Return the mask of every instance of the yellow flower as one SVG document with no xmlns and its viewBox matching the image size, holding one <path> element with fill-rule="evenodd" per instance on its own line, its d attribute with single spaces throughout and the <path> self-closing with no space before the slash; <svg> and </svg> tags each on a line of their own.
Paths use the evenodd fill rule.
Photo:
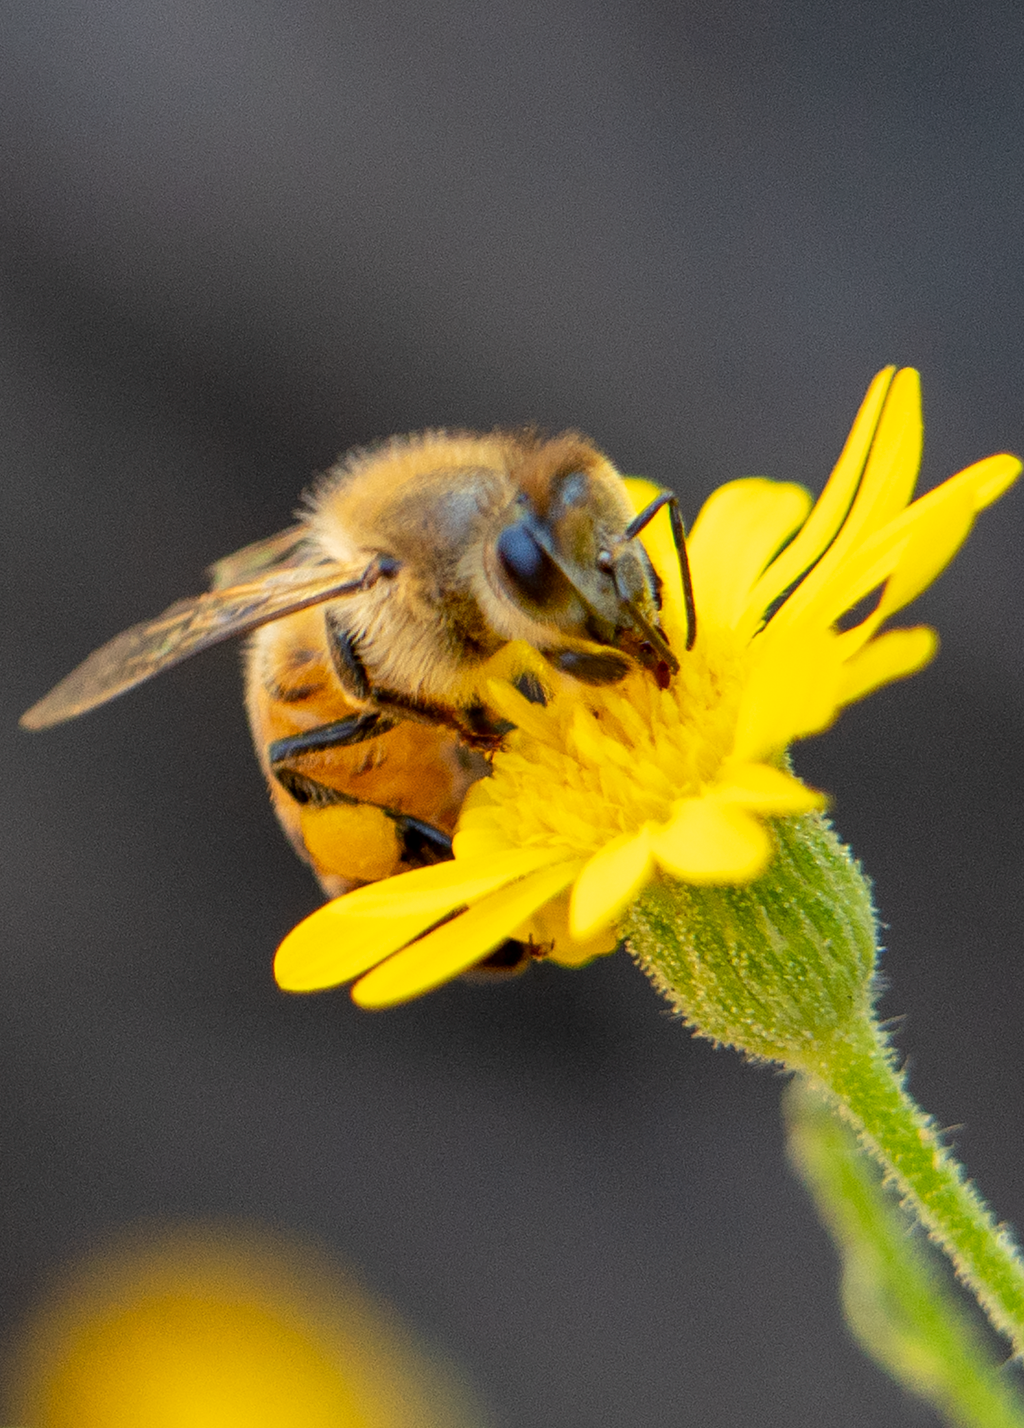
<svg viewBox="0 0 1024 1428">
<path fill-rule="evenodd" d="M 322 1252 L 250 1229 L 189 1225 L 132 1232 L 111 1242 L 93 1257 L 65 1271 L 33 1312 L 5 1356 L 5 1395 L 16 1422 L 39 1428 L 442 1428 L 471 1428 L 484 1422 L 455 1369 L 420 1349 L 387 1306 L 373 1302 L 348 1276 L 325 1265 Z"/>
<path fill-rule="evenodd" d="M 817 504 L 801 486 L 753 477 L 732 482 L 713 493 L 696 520 L 688 545 L 697 614 L 697 638 L 667 690 L 639 671 L 617 686 L 597 690 L 562 681 L 545 708 L 529 702 L 508 683 L 491 681 L 487 701 L 516 725 L 488 778 L 470 789 L 454 840 L 454 860 L 366 886 L 317 910 L 284 940 L 274 966 L 285 990 L 308 991 L 361 977 L 352 994 L 361 1006 L 378 1007 L 409 999 L 476 965 L 508 937 L 533 938 L 558 962 L 576 965 L 616 946 L 618 920 L 646 883 L 661 874 L 693 884 L 744 884 L 760 876 L 773 856 L 771 821 L 820 809 L 826 800 L 790 773 L 785 752 L 793 741 L 828 728 L 843 706 L 925 665 L 937 647 L 936 635 L 926 627 L 880 631 L 883 623 L 933 581 L 963 543 L 978 511 L 1001 495 L 1021 471 L 1021 463 L 1007 454 L 988 457 L 911 503 L 921 452 L 922 429 L 918 373 L 886 368 L 870 386 L 838 462 Z M 670 644 L 681 652 L 687 643 L 682 583 L 665 513 L 649 525 L 642 538 L 664 582 L 662 620 Z M 629 482 L 638 511 L 653 496 L 654 487 Z"/>
</svg>

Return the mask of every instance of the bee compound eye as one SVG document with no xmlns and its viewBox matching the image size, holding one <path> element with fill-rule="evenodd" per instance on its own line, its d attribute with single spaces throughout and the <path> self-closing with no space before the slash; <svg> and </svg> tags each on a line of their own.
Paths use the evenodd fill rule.
<svg viewBox="0 0 1024 1428">
<path fill-rule="evenodd" d="M 496 551 L 502 570 L 518 592 L 534 605 L 542 606 L 552 601 L 560 591 L 565 578 L 525 525 L 520 522 L 508 526 L 501 532 L 496 543 Z"/>
</svg>

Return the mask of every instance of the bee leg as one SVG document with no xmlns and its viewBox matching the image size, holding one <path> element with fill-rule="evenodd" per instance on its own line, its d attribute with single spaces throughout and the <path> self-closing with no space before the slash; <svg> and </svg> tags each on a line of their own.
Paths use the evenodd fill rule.
<svg viewBox="0 0 1024 1428">
<path fill-rule="evenodd" d="M 520 676 L 513 683 L 518 692 L 531 703 L 537 704 L 543 707 L 548 704 L 548 696 L 542 684 L 535 674 L 528 671 Z"/>
<path fill-rule="evenodd" d="M 371 696 L 377 708 L 393 713 L 399 718 L 460 730 L 457 712 L 444 706 L 406 696 L 395 690 L 377 688 L 372 690 Z"/>
<path fill-rule="evenodd" d="M 426 866 L 453 859 L 452 843 L 450 838 L 432 825 L 407 815 L 398 815 L 385 808 L 384 813 L 394 821 L 403 850 L 402 861 L 413 867 Z"/>
<path fill-rule="evenodd" d="M 356 641 L 333 612 L 325 610 L 325 619 L 331 660 L 339 681 L 347 692 L 362 700 L 372 699 L 380 711 L 391 710 L 401 718 L 453 728 L 469 746 L 492 751 L 512 726 L 506 721 L 495 722 L 479 704 L 464 710 L 451 710 L 442 706 L 404 696 L 396 691 L 373 689 L 359 654 Z"/>
<path fill-rule="evenodd" d="M 410 868 L 430 866 L 454 858 L 450 837 L 429 823 L 381 805 L 370 804 L 377 808 L 394 824 L 401 851 L 401 863 Z M 286 767 L 274 770 L 276 778 L 298 804 L 325 807 L 340 804 L 357 805 L 363 802 Z M 543 951 L 533 943 L 507 939 L 478 966 L 483 973 L 509 973 L 522 970 Z M 326 884 L 326 889 L 333 897 L 345 890 Z"/>
<path fill-rule="evenodd" d="M 493 752 L 500 747 L 504 735 L 511 726 L 503 721 L 496 722 L 488 716 L 482 705 L 477 705 L 461 710 L 409 698 L 396 691 L 385 689 L 374 689 L 371 696 L 378 708 L 393 714 L 399 718 L 446 727 L 454 731 L 465 744 L 486 753 Z"/>
<path fill-rule="evenodd" d="M 453 859 L 451 838 L 433 825 L 385 806 L 351 796 L 287 767 L 273 769 L 276 779 L 299 805 L 323 808 L 338 805 L 377 807 L 394 825 L 401 852 L 401 862 L 411 867 L 422 867 Z"/>
<path fill-rule="evenodd" d="M 515 726 L 510 720 L 496 717 L 480 703 L 463 708 L 458 713 L 458 725 L 461 737 L 475 747 L 488 748 L 500 747 L 501 741 Z"/>
<path fill-rule="evenodd" d="M 286 766 L 271 769 L 274 777 L 284 790 L 301 806 L 311 805 L 316 808 L 321 808 L 341 804 L 356 805 L 361 801 Z"/>
<path fill-rule="evenodd" d="M 494 950 L 490 955 L 462 976 L 470 980 L 489 981 L 521 973 L 533 962 L 544 956 L 544 949 L 531 941 L 522 941 L 515 939 L 507 939 Z"/>
<path fill-rule="evenodd" d="M 465 710 L 452 710 L 428 701 L 418 700 L 388 689 L 373 689 L 358 650 L 357 642 L 334 612 L 327 608 L 325 615 L 329 651 L 334 669 L 339 681 L 347 692 L 361 700 L 372 699 L 384 718 L 384 710 L 392 710 L 397 717 L 451 728 L 470 746 L 490 751 L 497 747 L 501 738 L 512 726 L 503 720 L 499 725 L 487 716 L 483 706 L 477 705 Z"/>
<path fill-rule="evenodd" d="M 367 700 L 372 692 L 366 671 L 358 652 L 356 641 L 330 607 L 325 607 L 325 620 L 328 647 L 333 667 L 343 688 L 360 700 Z"/>
<path fill-rule="evenodd" d="M 281 766 L 304 754 L 352 745 L 380 735 L 394 727 L 395 721 L 382 712 L 375 711 L 365 714 L 353 715 L 315 728 L 300 734 L 273 741 L 268 747 L 267 754 L 272 772 L 278 776 Z"/>
<path fill-rule="evenodd" d="M 614 651 L 600 652 L 563 648 L 559 649 L 544 649 L 539 652 L 557 669 L 584 684 L 599 686 L 620 682 L 630 670 L 630 661 Z"/>
<path fill-rule="evenodd" d="M 401 862 L 413 867 L 426 866 L 453 858 L 451 838 L 429 823 L 385 806 L 358 799 L 306 775 L 293 766 L 293 761 L 304 754 L 352 745 L 380 735 L 394 727 L 395 721 L 382 711 L 374 711 L 325 724 L 301 734 L 273 741 L 268 747 L 267 754 L 271 771 L 278 782 L 298 804 L 322 808 L 340 804 L 357 805 L 364 803 L 377 808 L 393 823 L 401 852 Z"/>
</svg>

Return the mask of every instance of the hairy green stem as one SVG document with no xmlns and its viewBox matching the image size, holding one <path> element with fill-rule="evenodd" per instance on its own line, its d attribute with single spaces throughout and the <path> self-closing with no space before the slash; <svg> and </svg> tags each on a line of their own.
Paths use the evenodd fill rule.
<svg viewBox="0 0 1024 1428">
<path fill-rule="evenodd" d="M 847 1120 L 933 1240 L 948 1254 L 960 1279 L 973 1291 L 995 1327 L 1008 1336 L 1018 1356 L 1024 1356 L 1024 1263 L 1006 1227 L 999 1225 L 958 1162 L 942 1144 L 931 1119 L 920 1110 L 908 1094 L 876 1027 L 867 1021 L 852 1035 L 806 1050 L 801 1069 Z"/>
<path fill-rule="evenodd" d="M 850 1128 L 842 1122 L 803 1076 L 796 1076 L 786 1092 L 784 1106 L 790 1161 L 806 1186 L 834 1242 L 841 1263 L 841 1298 L 848 1326 L 866 1353 L 908 1391 L 930 1403 L 946 1421 L 960 1428 L 1024 1428 L 1024 1410 L 1018 1375 L 1008 1375 L 962 1296 L 955 1294 L 942 1265 L 910 1231 L 911 1218 L 900 1210 Z"/>
</svg>

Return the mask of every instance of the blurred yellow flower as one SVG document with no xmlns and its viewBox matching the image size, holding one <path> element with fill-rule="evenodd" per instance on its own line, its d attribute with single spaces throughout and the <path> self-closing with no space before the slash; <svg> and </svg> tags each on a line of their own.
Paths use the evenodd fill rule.
<svg viewBox="0 0 1024 1428">
<path fill-rule="evenodd" d="M 1021 463 L 1007 454 L 988 457 L 911 503 L 923 443 L 919 381 L 915 370 L 886 368 L 870 386 L 841 456 L 817 504 L 801 486 L 754 477 L 730 482 L 709 497 L 687 541 L 697 614 L 697 638 L 667 690 L 639 671 L 617 686 L 597 690 L 561 681 L 545 707 L 530 703 L 507 682 L 490 682 L 487 701 L 516 726 L 488 777 L 469 790 L 454 840 L 454 860 L 369 885 L 325 905 L 293 930 L 278 951 L 274 972 L 283 989 L 306 992 L 360 977 L 352 996 L 363 1007 L 381 1007 L 411 998 L 476 965 L 508 937 L 534 938 L 554 960 L 574 966 L 616 946 L 618 919 L 648 881 L 662 874 L 694 884 L 742 884 L 759 877 L 773 856 L 771 821 L 820 809 L 826 800 L 791 774 L 785 754 L 791 742 L 827 728 L 845 705 L 924 666 L 936 650 L 936 635 L 926 627 L 881 631 L 882 624 L 934 580 L 965 540 L 978 511 L 999 497 L 1020 473 Z M 648 526 L 642 539 L 664 582 L 662 624 L 671 646 L 683 652 L 687 636 L 681 576 L 665 513 Z M 638 511 L 657 493 L 647 482 L 629 482 Z M 871 605 L 843 629 L 842 621 L 866 601 Z"/>
<path fill-rule="evenodd" d="M 327 1269 L 307 1249 L 264 1235 L 192 1227 L 186 1230 L 132 1236 L 69 1274 L 28 1322 L 14 1360 L 12 1400 L 6 1406 L 17 1422 L 36 1428 L 475 1428 L 482 1422 L 451 1369 L 428 1360 L 390 1316 L 347 1279 Z"/>
</svg>

